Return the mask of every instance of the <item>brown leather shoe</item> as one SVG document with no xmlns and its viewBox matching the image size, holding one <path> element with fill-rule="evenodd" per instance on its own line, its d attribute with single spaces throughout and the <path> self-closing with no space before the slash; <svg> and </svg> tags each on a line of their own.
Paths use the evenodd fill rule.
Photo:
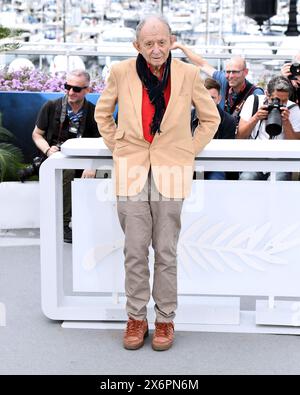
<svg viewBox="0 0 300 395">
<path fill-rule="evenodd" d="M 157 351 L 162 351 L 167 350 L 172 346 L 174 337 L 174 323 L 172 322 L 164 323 L 166 322 L 155 322 L 155 329 L 152 342 L 152 348 Z"/>
<path fill-rule="evenodd" d="M 138 349 L 143 346 L 145 337 L 149 336 L 148 335 L 148 324 L 147 320 L 135 320 L 131 318 L 127 321 L 127 326 L 124 334 L 123 343 L 124 347 L 129 350 L 134 350 Z"/>
</svg>

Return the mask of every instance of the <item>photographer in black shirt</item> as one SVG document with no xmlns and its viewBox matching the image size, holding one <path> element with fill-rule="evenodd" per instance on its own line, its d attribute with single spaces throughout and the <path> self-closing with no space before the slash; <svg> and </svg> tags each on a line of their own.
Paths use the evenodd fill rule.
<svg viewBox="0 0 300 395">
<path fill-rule="evenodd" d="M 45 103 L 39 113 L 32 136 L 34 142 L 45 158 L 50 156 L 59 150 L 62 143 L 71 138 L 90 137 L 100 137 L 97 125 L 94 119 L 94 112 L 95 106 L 84 98 L 89 91 L 90 77 L 85 70 L 75 70 L 67 75 L 65 86 L 66 94 L 65 96 L 56 100 Z M 63 170 L 63 210 L 64 232 L 64 242 L 72 243 L 72 232 L 69 226 L 71 219 L 71 182 L 75 176 L 80 176 L 83 178 L 94 178 L 96 171 L 91 169 L 78 172 L 77 170 Z"/>
</svg>

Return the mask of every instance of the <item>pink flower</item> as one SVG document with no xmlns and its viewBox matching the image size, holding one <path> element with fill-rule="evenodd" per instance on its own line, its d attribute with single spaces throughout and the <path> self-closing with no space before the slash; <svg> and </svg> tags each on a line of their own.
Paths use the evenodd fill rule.
<svg viewBox="0 0 300 395">
<path fill-rule="evenodd" d="M 9 72 L 7 68 L 3 68 L 5 69 L 0 70 L 0 91 L 20 91 L 43 92 L 64 92 L 65 75 L 61 76 L 62 75 L 53 76 L 49 73 L 34 69 L 34 70 L 27 69 L 25 68 L 19 71 Z M 104 88 L 104 82 L 101 76 L 91 80 L 91 91 L 94 93 L 101 93 Z"/>
</svg>

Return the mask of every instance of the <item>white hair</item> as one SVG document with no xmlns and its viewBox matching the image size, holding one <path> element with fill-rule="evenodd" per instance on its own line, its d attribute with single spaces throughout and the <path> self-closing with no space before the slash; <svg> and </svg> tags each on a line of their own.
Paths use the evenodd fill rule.
<svg viewBox="0 0 300 395">
<path fill-rule="evenodd" d="M 171 28 L 166 18 L 160 14 L 151 14 L 153 15 L 148 15 L 140 21 L 136 28 L 136 40 L 138 41 L 140 34 L 140 33 L 142 29 L 146 23 L 147 22 L 152 19 L 155 19 L 159 21 L 164 24 L 167 28 L 171 36 L 172 33 Z"/>
</svg>

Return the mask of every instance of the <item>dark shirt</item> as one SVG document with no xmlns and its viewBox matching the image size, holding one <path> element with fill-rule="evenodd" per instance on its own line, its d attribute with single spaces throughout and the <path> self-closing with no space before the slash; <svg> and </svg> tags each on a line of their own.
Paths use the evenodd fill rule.
<svg viewBox="0 0 300 395">
<path fill-rule="evenodd" d="M 293 92 L 290 98 L 290 100 L 298 104 L 299 108 L 300 106 L 300 87 L 298 88 L 293 87 Z"/>
<path fill-rule="evenodd" d="M 235 118 L 231 115 L 227 113 L 218 105 L 217 104 L 217 109 L 218 109 L 221 120 L 217 131 L 215 134 L 214 139 L 235 139 L 236 126 L 236 122 Z M 196 113 L 195 109 L 193 109 L 191 113 L 191 126 L 192 134 L 194 134 L 194 131 L 196 127 L 197 127 L 199 122 Z"/>
<path fill-rule="evenodd" d="M 216 139 L 235 139 L 236 125 L 236 121 L 234 117 L 228 113 L 226 112 L 218 105 L 217 107 L 221 118 L 221 121 L 217 131 L 214 137 Z"/>
<path fill-rule="evenodd" d="M 44 104 L 40 111 L 36 122 L 36 126 L 40 129 L 46 132 L 45 137 L 50 145 L 60 144 L 72 137 L 72 134 L 69 133 L 70 120 L 67 113 L 61 132 L 59 136 L 60 122 L 60 118 L 62 103 L 62 98 L 53 101 L 49 101 Z M 84 108 L 86 109 L 85 124 L 83 131 L 82 137 L 100 137 L 97 125 L 94 118 L 95 105 L 85 100 Z M 72 133 L 74 137 L 77 137 L 76 134 Z"/>
</svg>

